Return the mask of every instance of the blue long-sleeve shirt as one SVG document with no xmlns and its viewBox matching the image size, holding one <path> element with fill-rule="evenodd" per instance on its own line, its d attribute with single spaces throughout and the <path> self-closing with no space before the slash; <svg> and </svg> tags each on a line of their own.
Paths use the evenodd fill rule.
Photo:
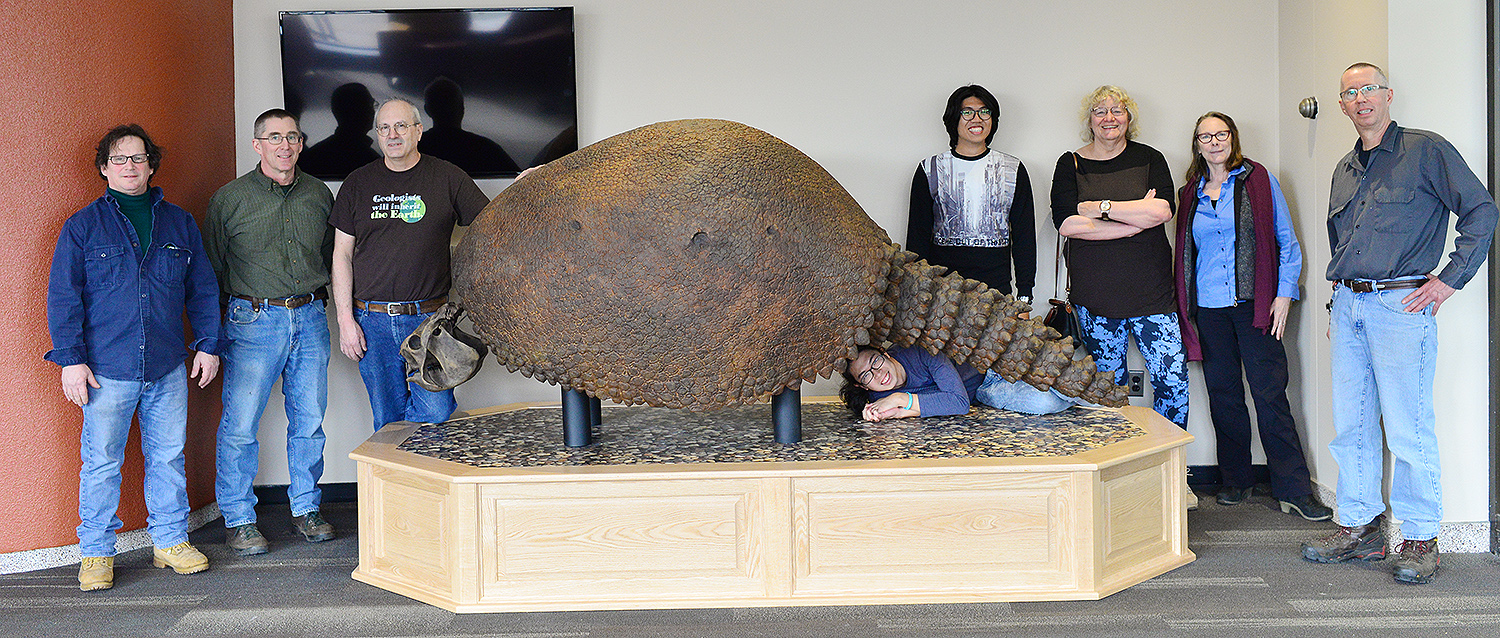
<svg viewBox="0 0 1500 638">
<path fill-rule="evenodd" d="M 912 393 L 920 400 L 921 417 L 958 415 L 967 414 L 985 375 L 968 365 L 957 366 L 947 357 L 931 354 L 919 347 L 892 348 L 887 355 L 901 364 L 906 373 L 906 383 L 901 387 L 888 391 L 870 392 L 870 401 L 874 401 L 897 392 Z"/>
<path fill-rule="evenodd" d="M 62 228 L 52 261 L 47 303 L 48 321 L 53 347 L 43 358 L 63 366 L 87 363 L 95 374 L 117 380 L 152 381 L 160 378 L 182 364 L 186 355 L 182 318 L 185 311 L 194 336 L 188 348 L 216 355 L 220 352 L 217 279 L 205 254 L 198 225 L 184 209 L 165 201 L 160 187 L 150 188 L 153 220 L 150 243 L 144 248 L 115 199 L 106 194 L 70 217 Z"/>
<path fill-rule="evenodd" d="M 1382 280 L 1428 274 L 1437 268 L 1445 246 L 1449 210 L 1457 217 L 1454 248 L 1437 278 L 1454 289 L 1461 289 L 1475 274 L 1487 256 L 1500 213 L 1490 195 L 1450 142 L 1433 132 L 1400 127 L 1392 121 L 1378 146 L 1370 151 L 1367 161 L 1360 158 L 1361 142 L 1343 158 L 1333 173 L 1327 224 L 1332 255 L 1326 274 L 1327 280 L 1354 279 Z"/>
<path fill-rule="evenodd" d="M 1198 202 L 1192 227 L 1194 245 L 1197 249 L 1195 275 L 1197 290 L 1196 302 L 1199 307 L 1222 308 L 1234 306 L 1239 300 L 1236 291 L 1236 207 L 1233 195 L 1236 181 L 1248 168 L 1243 164 L 1231 171 L 1219 191 L 1220 195 L 1215 205 L 1203 191 L 1203 180 L 1198 185 Z M 1274 227 L 1279 249 L 1277 296 L 1300 299 L 1298 281 L 1302 264 L 1302 253 L 1291 223 L 1288 207 L 1277 178 L 1268 172 L 1272 195 Z"/>
</svg>

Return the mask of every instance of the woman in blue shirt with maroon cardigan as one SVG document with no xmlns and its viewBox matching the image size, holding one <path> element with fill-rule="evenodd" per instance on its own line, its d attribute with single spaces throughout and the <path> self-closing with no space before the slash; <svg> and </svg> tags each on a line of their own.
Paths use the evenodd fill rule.
<svg viewBox="0 0 1500 638">
<path fill-rule="evenodd" d="M 1216 502 L 1222 505 L 1237 505 L 1249 495 L 1254 481 L 1251 469 L 1249 417 L 1244 398 L 1241 368 L 1248 379 L 1272 482 L 1272 492 L 1286 513 L 1294 512 L 1309 520 L 1328 520 L 1332 512 L 1313 495 L 1307 466 L 1286 393 L 1288 374 L 1286 354 L 1281 342 L 1291 302 L 1297 298 L 1302 255 L 1277 178 L 1262 166 L 1242 156 L 1236 125 L 1228 115 L 1211 111 L 1198 119 L 1192 142 L 1193 159 L 1179 194 L 1179 221 L 1174 265 L 1179 321 L 1188 360 L 1202 360 L 1223 485 Z"/>
</svg>

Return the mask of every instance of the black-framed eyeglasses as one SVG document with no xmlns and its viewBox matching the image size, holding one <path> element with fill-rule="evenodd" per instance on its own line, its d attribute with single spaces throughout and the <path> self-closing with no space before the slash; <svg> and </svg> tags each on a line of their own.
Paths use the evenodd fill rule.
<svg viewBox="0 0 1500 638">
<path fill-rule="evenodd" d="M 135 164 L 142 164 L 147 163 L 149 156 L 145 153 L 130 155 L 118 155 L 108 156 L 109 163 L 116 165 L 124 165 L 128 161 Z"/>
<path fill-rule="evenodd" d="M 868 387 L 869 383 L 872 381 L 874 372 L 882 368 L 887 359 L 887 355 L 877 352 L 870 360 L 870 367 L 865 371 L 855 377 L 856 382 L 862 386 Z"/>
<path fill-rule="evenodd" d="M 410 129 L 418 125 L 417 123 L 409 124 L 405 122 L 397 122 L 393 124 L 381 124 L 374 127 L 377 134 L 383 137 L 388 136 L 393 132 L 397 135 L 404 135 Z"/>
<path fill-rule="evenodd" d="M 977 110 L 971 109 L 962 109 L 959 113 L 963 120 L 973 120 L 976 116 L 981 120 L 987 120 L 991 119 L 992 113 L 989 108 L 982 108 Z"/>
<path fill-rule="evenodd" d="M 1387 89 L 1390 87 L 1374 84 L 1369 84 L 1361 87 L 1348 89 L 1339 93 L 1339 100 L 1346 102 L 1352 102 L 1360 95 L 1370 96 L 1374 91 Z"/>
<path fill-rule="evenodd" d="M 1207 144 L 1215 140 L 1220 141 L 1227 141 L 1231 134 L 1229 130 L 1225 130 L 1214 133 L 1202 133 L 1195 136 L 1198 142 L 1203 144 Z"/>
<path fill-rule="evenodd" d="M 280 133 L 273 133 L 265 137 L 258 137 L 253 139 L 255 139 L 267 142 L 272 145 L 279 145 L 285 142 L 294 145 L 302 143 L 306 138 L 305 134 L 298 133 L 289 133 L 284 135 Z"/>
</svg>

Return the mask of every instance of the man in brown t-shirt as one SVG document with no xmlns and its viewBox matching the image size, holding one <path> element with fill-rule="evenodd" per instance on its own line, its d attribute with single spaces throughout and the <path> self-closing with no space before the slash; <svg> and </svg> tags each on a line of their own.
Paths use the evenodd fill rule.
<svg viewBox="0 0 1500 638">
<path fill-rule="evenodd" d="M 332 287 L 339 328 L 341 352 L 358 363 L 371 403 L 375 429 L 394 421 L 435 422 L 446 420 L 456 407 L 452 391 L 431 392 L 407 381 L 399 346 L 419 324 L 446 302 L 450 284 L 450 238 L 455 224 L 468 226 L 489 201 L 472 179 L 451 163 L 417 152 L 423 127 L 416 107 L 403 99 L 391 99 L 382 104 L 376 113 L 375 128 L 383 158 L 351 172 L 340 188 L 329 223 L 335 228 Z"/>
</svg>

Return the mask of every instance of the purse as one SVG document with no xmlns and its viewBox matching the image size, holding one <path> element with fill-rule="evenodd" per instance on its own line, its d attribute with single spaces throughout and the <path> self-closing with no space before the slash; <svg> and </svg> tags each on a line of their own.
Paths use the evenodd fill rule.
<svg viewBox="0 0 1500 638">
<path fill-rule="evenodd" d="M 1044 325 L 1052 328 L 1065 337 L 1071 337 L 1074 344 L 1075 357 L 1089 354 L 1088 349 L 1083 340 L 1083 331 L 1075 309 L 1069 299 L 1058 299 L 1054 298 L 1049 300 L 1050 309 L 1043 321 Z M 1063 238 L 1059 235 L 1056 253 L 1054 277 L 1054 290 L 1058 289 L 1059 274 L 1062 270 L 1063 245 Z M 1068 290 L 1070 286 L 1063 289 L 1066 295 L 1070 297 Z"/>
</svg>

